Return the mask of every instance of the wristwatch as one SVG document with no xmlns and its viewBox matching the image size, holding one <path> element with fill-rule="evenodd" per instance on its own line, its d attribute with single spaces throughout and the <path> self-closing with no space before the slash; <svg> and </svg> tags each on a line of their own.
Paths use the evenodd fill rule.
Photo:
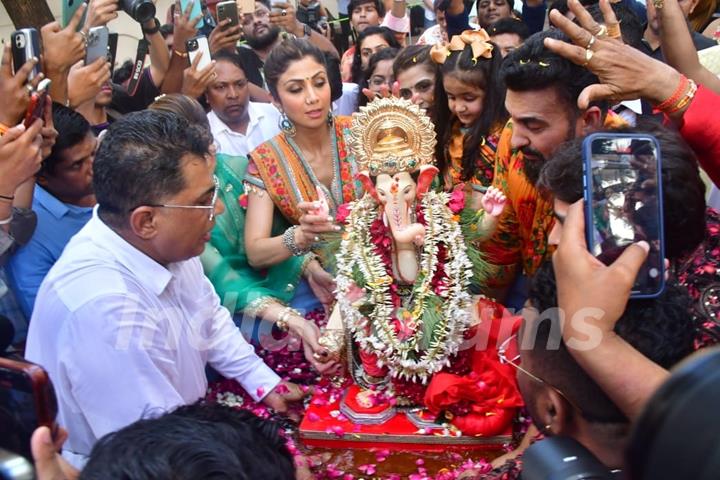
<svg viewBox="0 0 720 480">
<path fill-rule="evenodd" d="M 153 18 L 154 24 L 154 26 L 150 28 L 146 28 L 144 24 L 142 26 L 141 24 L 142 32 L 147 35 L 152 35 L 157 33 L 160 29 L 161 25 L 158 19 L 157 18 Z"/>
<path fill-rule="evenodd" d="M 303 36 L 298 38 L 308 39 L 311 35 L 311 29 L 309 25 L 304 23 L 302 23 L 303 27 Z"/>
</svg>

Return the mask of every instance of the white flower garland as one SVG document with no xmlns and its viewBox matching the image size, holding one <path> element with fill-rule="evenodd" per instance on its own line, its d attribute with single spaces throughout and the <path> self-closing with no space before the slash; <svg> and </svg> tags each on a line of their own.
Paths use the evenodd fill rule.
<svg viewBox="0 0 720 480">
<path fill-rule="evenodd" d="M 347 219 L 347 229 L 337 256 L 338 272 L 337 279 L 338 303 L 343 319 L 361 348 L 377 355 L 379 366 L 387 366 L 390 376 L 426 383 L 433 374 L 450 365 L 450 357 L 456 354 L 471 320 L 470 311 L 471 299 L 467 291 L 472 275 L 472 265 L 468 257 L 460 226 L 447 206 L 449 195 L 430 191 L 424 196 L 421 205 L 426 221 L 426 234 L 419 262 L 418 279 L 413 286 L 412 304 L 408 309 L 418 326 L 412 338 L 399 340 L 391 322 L 395 310 L 390 292 L 390 286 L 394 280 L 387 272 L 385 263 L 374 251 L 370 229 L 378 214 L 378 204 L 369 194 L 350 205 L 351 212 Z M 431 284 L 437 268 L 438 244 L 445 243 L 448 262 L 444 265 L 447 283 L 442 294 L 444 298 L 436 333 L 428 348 L 422 351 L 419 345 L 423 330 L 421 325 L 426 299 L 431 293 Z M 353 271 L 356 267 L 365 279 L 365 302 L 374 306 L 369 318 L 364 316 L 356 306 L 359 302 L 351 302 L 346 296 L 353 283 Z"/>
</svg>

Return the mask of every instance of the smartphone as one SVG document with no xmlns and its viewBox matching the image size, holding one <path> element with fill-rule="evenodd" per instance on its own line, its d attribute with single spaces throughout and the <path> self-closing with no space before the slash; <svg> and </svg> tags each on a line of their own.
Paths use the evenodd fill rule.
<svg viewBox="0 0 720 480">
<path fill-rule="evenodd" d="M 652 135 L 599 133 L 588 136 L 583 142 L 584 166 L 584 186 L 586 230 L 586 237 L 589 251 L 605 264 L 609 264 L 616 260 L 626 247 L 644 239 L 650 246 L 649 254 L 637 277 L 631 292 L 631 298 L 652 298 L 661 294 L 665 285 L 663 211 L 661 153 L 658 141 Z"/>
<path fill-rule="evenodd" d="M 226 19 L 230 19 L 230 22 L 225 28 L 235 27 L 239 25 L 238 6 L 235 0 L 220 2 L 216 6 L 218 24 Z"/>
<path fill-rule="evenodd" d="M 6 358 L 0 358 L 0 429 L 3 433 L 0 437 L 0 447 L 22 455 L 31 460 L 30 440 L 35 429 L 41 426 L 47 426 L 55 436 L 57 430 L 56 418 L 57 412 L 57 402 L 52 384 L 47 374 L 43 368 L 35 364 L 23 361 Z"/>
<path fill-rule="evenodd" d="M 197 68 L 199 71 L 211 64 L 211 56 L 208 41 L 205 36 L 198 36 L 186 41 L 186 47 L 190 64 L 192 63 L 197 55 L 202 51 L 202 56 Z"/>
<path fill-rule="evenodd" d="M 108 58 L 109 30 L 106 26 L 91 27 L 87 33 L 85 65 L 88 65 L 100 58 Z"/>
<path fill-rule="evenodd" d="M 205 24 L 203 19 L 203 15 L 201 5 L 201 0 L 181 0 L 180 4 L 181 6 L 181 12 L 185 12 L 189 4 L 192 2 L 192 9 L 190 15 L 191 20 L 199 16 L 200 19 L 196 26 L 197 30 L 203 28 Z"/>
<path fill-rule="evenodd" d="M 36 89 L 31 93 L 29 102 L 24 121 L 25 128 L 29 128 L 37 118 L 43 118 L 48 97 L 48 93 L 51 82 L 51 80 L 46 78 L 40 81 Z"/>
<path fill-rule="evenodd" d="M 114 69 L 116 60 L 118 40 L 118 33 L 110 33 L 108 36 L 108 61 L 110 62 L 111 78 L 114 73 Z"/>
<path fill-rule="evenodd" d="M 14 31 L 11 35 L 11 43 L 13 59 L 14 74 L 30 59 L 34 57 L 39 59 L 41 54 L 41 45 L 40 36 L 37 29 L 33 28 L 25 28 Z M 41 66 L 39 61 L 31 71 L 28 77 L 28 82 L 35 78 L 41 71 Z"/>
<path fill-rule="evenodd" d="M 62 0 L 62 24 L 63 28 L 67 26 L 77 10 L 82 4 L 84 0 Z M 86 11 L 78 26 L 78 29 L 82 28 L 85 21 Z"/>
</svg>

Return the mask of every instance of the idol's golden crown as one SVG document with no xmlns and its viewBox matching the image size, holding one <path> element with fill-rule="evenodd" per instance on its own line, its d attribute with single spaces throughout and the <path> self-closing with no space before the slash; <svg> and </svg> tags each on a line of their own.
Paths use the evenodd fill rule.
<svg viewBox="0 0 720 480">
<path fill-rule="evenodd" d="M 432 122 L 422 109 L 408 100 L 391 97 L 377 99 L 360 108 L 360 112 L 353 115 L 350 139 L 349 143 L 360 171 L 366 171 L 373 176 L 383 173 L 392 175 L 399 172 L 414 172 L 424 165 L 434 164 L 434 149 L 437 142 Z"/>
</svg>

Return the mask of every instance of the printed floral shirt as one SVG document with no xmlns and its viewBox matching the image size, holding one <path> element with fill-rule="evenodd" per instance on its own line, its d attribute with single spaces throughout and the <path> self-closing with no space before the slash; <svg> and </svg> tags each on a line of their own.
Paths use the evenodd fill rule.
<svg viewBox="0 0 720 480">
<path fill-rule="evenodd" d="M 547 237 L 554 224 L 553 205 L 551 201 L 540 196 L 534 185 L 530 183 L 524 172 L 523 155 L 511 149 L 512 122 L 508 122 L 502 132 L 498 143 L 493 182 L 493 186 L 504 192 L 508 199 L 503 213 L 493 236 L 481 246 L 496 270 L 491 277 L 491 287 L 498 288 L 506 287 L 513 281 L 519 264 L 526 275 L 532 275 L 551 251 L 548 245 Z"/>
</svg>

